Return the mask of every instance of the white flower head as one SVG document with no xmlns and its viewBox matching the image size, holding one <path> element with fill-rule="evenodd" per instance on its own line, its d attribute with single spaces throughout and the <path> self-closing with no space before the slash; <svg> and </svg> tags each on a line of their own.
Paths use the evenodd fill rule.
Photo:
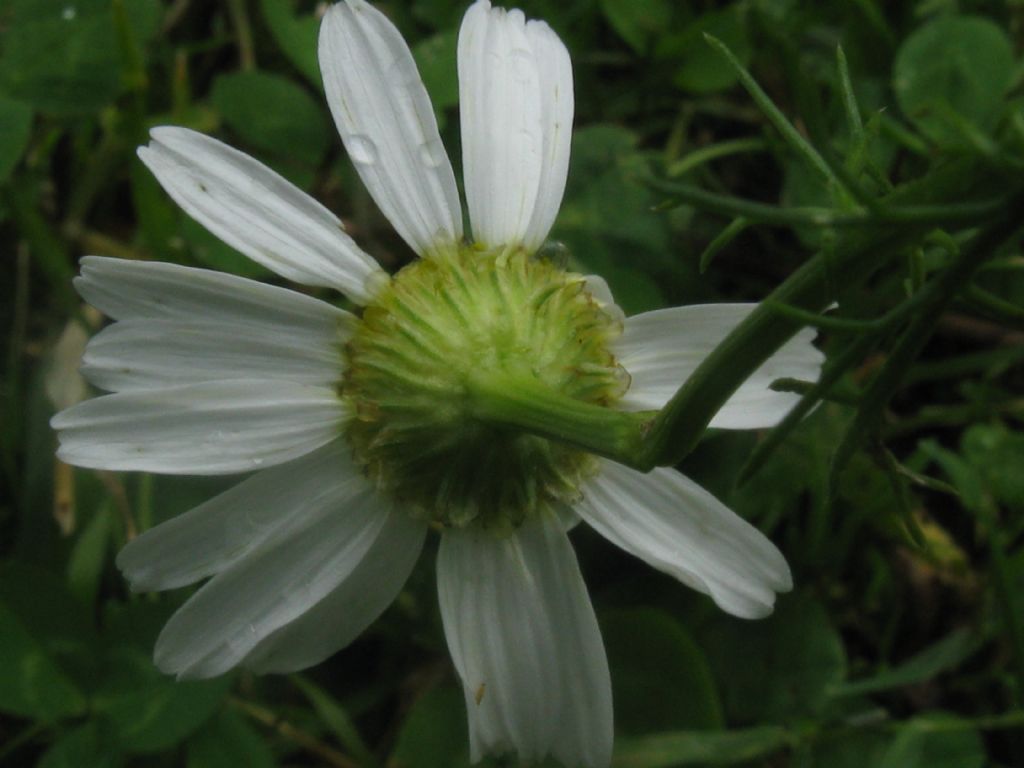
<svg viewBox="0 0 1024 768">
<path fill-rule="evenodd" d="M 564 523 L 580 517 L 609 540 L 711 598 L 736 617 L 763 617 L 792 582 L 785 559 L 764 536 L 687 478 L 668 468 L 641 473 L 537 436 L 496 429 L 475 418 L 472 382 L 482 376 L 546 387 L 587 403 L 628 410 L 658 409 L 753 305 L 694 306 L 623 317 L 602 280 L 570 274 L 533 255 L 551 228 L 565 189 L 573 114 L 572 70 L 567 50 L 549 26 L 479 0 L 465 14 L 458 45 L 463 161 L 472 239 L 465 239 L 456 180 L 410 51 L 389 19 L 362 0 L 345 0 L 328 9 L 320 31 L 320 62 L 329 104 L 348 154 L 379 208 L 420 258 L 391 278 L 348 236 L 335 215 L 258 161 L 190 129 L 159 127 L 138 154 L 182 208 L 231 246 L 290 281 L 338 290 L 363 309 L 355 315 L 300 293 L 201 269 L 86 256 L 76 286 L 84 298 L 116 321 L 90 341 L 82 374 L 109 393 L 56 415 L 61 459 L 85 467 L 178 474 L 253 473 L 232 489 L 132 540 L 117 560 L 136 590 L 166 590 L 209 579 L 166 624 L 155 651 L 159 668 L 182 677 L 210 677 L 243 664 L 258 671 L 288 672 L 316 664 L 352 641 L 392 602 L 412 569 L 431 524 L 442 531 L 436 576 L 445 635 L 466 694 L 472 756 L 513 751 L 526 761 L 551 755 L 568 766 L 608 766 L 613 734 L 609 672 L 598 627 Z M 795 400 L 767 386 L 781 375 L 815 379 L 823 359 L 804 331 L 772 357 L 725 405 L 711 426 L 748 429 L 775 424 Z"/>
</svg>

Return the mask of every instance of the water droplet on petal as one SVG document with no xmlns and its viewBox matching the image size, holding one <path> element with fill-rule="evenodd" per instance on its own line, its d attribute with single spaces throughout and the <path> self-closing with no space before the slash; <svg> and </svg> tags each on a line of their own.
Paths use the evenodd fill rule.
<svg viewBox="0 0 1024 768">
<path fill-rule="evenodd" d="M 444 147 L 442 141 L 438 138 L 434 138 L 422 143 L 419 148 L 419 157 L 422 164 L 428 168 L 439 168 L 447 159 Z"/>
<path fill-rule="evenodd" d="M 564 242 L 551 240 L 545 242 L 536 252 L 534 258 L 541 260 L 546 260 L 559 269 L 567 270 L 571 259 L 571 252 L 569 248 Z"/>
<path fill-rule="evenodd" d="M 378 150 L 376 145 L 372 139 L 365 135 L 359 134 L 353 134 L 345 137 L 345 144 L 351 159 L 356 165 L 372 166 L 378 161 Z"/>
</svg>

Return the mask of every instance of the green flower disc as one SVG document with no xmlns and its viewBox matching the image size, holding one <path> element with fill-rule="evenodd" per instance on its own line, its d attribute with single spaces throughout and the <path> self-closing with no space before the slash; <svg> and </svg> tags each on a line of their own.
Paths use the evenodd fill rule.
<svg viewBox="0 0 1024 768">
<path fill-rule="evenodd" d="M 345 431 L 355 458 L 379 488 L 416 516 L 446 526 L 478 525 L 509 531 L 531 517 L 577 499 L 580 482 L 594 469 L 594 457 L 578 448 L 488 422 L 476 415 L 481 388 L 474 385 L 486 379 L 488 388 L 528 386 L 604 407 L 621 398 L 629 379 L 610 351 L 610 343 L 621 331 L 621 323 L 604 309 L 587 288 L 585 278 L 518 251 L 487 252 L 464 248 L 417 260 L 399 272 L 364 309 L 360 323 L 345 348 L 346 370 L 340 389 L 351 414 Z"/>
</svg>

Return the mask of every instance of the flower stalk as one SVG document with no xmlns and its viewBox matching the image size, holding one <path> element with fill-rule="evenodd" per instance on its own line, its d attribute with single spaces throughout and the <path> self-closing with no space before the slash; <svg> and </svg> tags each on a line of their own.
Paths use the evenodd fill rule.
<svg viewBox="0 0 1024 768">
<path fill-rule="evenodd" d="M 513 385 L 503 376 L 500 380 L 485 372 L 477 373 L 469 386 L 475 415 L 480 419 L 568 443 L 642 471 L 677 464 L 695 447 L 714 415 L 752 373 L 806 324 L 796 316 L 776 310 L 781 305 L 816 313 L 838 298 L 832 286 L 860 286 L 884 265 L 927 237 L 936 224 L 931 218 L 914 219 L 895 216 L 878 222 L 878 228 L 851 233 L 831 251 L 819 253 L 787 279 L 711 353 L 660 412 L 628 413 L 586 403 L 547 390 L 541 383 L 524 378 Z M 882 210 L 944 209 L 948 201 L 959 200 L 963 209 L 991 213 L 992 190 L 1000 188 L 998 180 L 984 174 L 966 173 L 962 163 L 954 163 L 935 170 L 925 178 L 899 188 L 882 200 Z M 993 248 L 1016 228 L 1013 212 L 1023 207 L 1019 192 L 1001 196 L 1001 216 L 992 217 L 982 241 Z M 964 179 L 980 179 L 976 194 L 963 188 Z M 898 219 L 900 226 L 883 224 Z"/>
<path fill-rule="evenodd" d="M 475 418 L 493 425 L 517 429 L 581 448 L 638 469 L 649 470 L 650 466 L 638 462 L 644 454 L 643 443 L 648 428 L 656 412 L 647 411 L 634 413 L 619 411 L 586 402 L 564 395 L 530 375 L 512 376 L 504 372 L 479 371 L 465 381 L 470 411 Z"/>
</svg>

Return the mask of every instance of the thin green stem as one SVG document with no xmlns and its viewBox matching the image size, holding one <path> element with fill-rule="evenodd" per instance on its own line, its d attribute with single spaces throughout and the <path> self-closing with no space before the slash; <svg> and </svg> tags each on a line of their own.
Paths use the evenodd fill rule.
<svg viewBox="0 0 1024 768">
<path fill-rule="evenodd" d="M 241 70 L 250 71 L 256 68 L 255 48 L 253 40 L 252 29 L 245 0 L 228 0 L 229 11 L 234 29 L 238 48 Z"/>
<path fill-rule="evenodd" d="M 717 38 L 705 32 L 704 38 L 717 52 L 721 54 L 732 68 L 740 82 L 758 106 L 780 134 L 785 142 L 799 155 L 805 158 L 825 179 L 838 187 L 842 187 L 840 180 L 836 178 L 831 169 L 814 147 L 802 136 L 725 44 Z"/>
<path fill-rule="evenodd" d="M 749 375 L 800 329 L 803 324 L 781 316 L 765 303 L 751 313 L 704 361 L 676 393 L 655 419 L 638 465 L 670 465 L 676 463 L 692 449 L 715 414 Z M 804 265 L 768 297 L 776 302 L 811 311 L 820 310 L 834 299 L 826 289 L 826 271 L 838 285 L 859 285 L 889 260 L 902 254 L 905 248 L 917 243 L 930 229 L 926 224 L 879 227 L 861 233 L 852 233 L 838 244 L 826 263 L 825 254 L 819 254 Z M 882 201 L 891 209 L 912 205 L 932 206 L 950 199 L 972 199 L 963 179 L 972 177 L 969 169 L 957 162 L 936 170 L 925 179 L 898 189 Z M 1006 202 L 1000 224 L 1006 227 L 1024 201 L 1018 196 Z M 978 188 L 988 187 L 987 180 L 973 173 Z"/>
<path fill-rule="evenodd" d="M 818 380 L 809 390 L 804 393 L 801 399 L 772 430 L 762 442 L 758 444 L 741 470 L 738 477 L 738 484 L 743 485 L 763 466 L 774 451 L 819 401 L 825 398 L 844 373 L 858 361 L 877 341 L 871 336 L 862 336 L 854 341 L 826 363 Z"/>
<path fill-rule="evenodd" d="M 717 254 L 743 232 L 749 225 L 749 221 L 743 217 L 737 217 L 710 242 L 701 255 L 699 261 L 699 272 L 703 274 Z"/>
<path fill-rule="evenodd" d="M 781 226 L 843 227 L 873 225 L 881 223 L 904 224 L 928 224 L 934 226 L 975 222 L 993 214 L 1005 205 L 1005 199 L 996 199 L 946 204 L 927 204 L 877 208 L 872 210 L 863 207 L 843 212 L 828 208 L 804 207 L 783 207 L 746 200 L 742 198 L 710 192 L 697 186 L 650 177 L 645 180 L 653 189 L 668 195 L 681 203 L 735 218 L 740 217 L 759 223 Z"/>
<path fill-rule="evenodd" d="M 1003 216 L 980 233 L 934 281 L 922 289 L 920 304 L 911 321 L 891 352 L 887 361 L 865 392 L 856 415 L 847 430 L 835 453 L 830 474 L 830 488 L 835 492 L 840 474 L 855 450 L 866 436 L 877 431 L 884 409 L 935 329 L 937 319 L 982 263 L 996 254 L 997 248 L 1021 226 L 1014 212 Z"/>
<path fill-rule="evenodd" d="M 836 50 L 837 67 L 839 78 L 840 89 L 851 137 L 856 143 L 863 140 L 864 128 L 849 72 L 847 60 L 841 45 L 837 45 Z"/>
<path fill-rule="evenodd" d="M 926 406 L 913 415 L 888 424 L 883 429 L 883 437 L 892 438 L 910 435 L 923 430 L 931 430 L 937 427 L 952 427 L 989 419 L 998 414 L 1024 421 L 1024 397 L 996 402 L 978 402 L 940 406 Z"/>
<path fill-rule="evenodd" d="M 466 382 L 470 413 L 479 420 L 497 426 L 516 428 L 553 440 L 569 444 L 637 468 L 636 458 L 642 455 L 641 448 L 647 427 L 653 416 L 651 412 L 630 413 L 584 402 L 559 393 L 534 377 L 526 375 L 515 377 L 505 372 L 494 376 L 485 370 L 473 374 Z"/>
<path fill-rule="evenodd" d="M 991 318 L 1016 328 L 1024 328 L 1024 308 L 1014 303 L 997 296 L 975 284 L 970 284 L 964 292 L 964 298 L 974 309 Z"/>
<path fill-rule="evenodd" d="M 670 164 L 666 170 L 666 175 L 671 178 L 682 176 L 700 166 L 719 158 L 738 154 L 763 151 L 768 148 L 768 143 L 762 138 L 748 138 L 722 142 L 698 149 Z"/>
<path fill-rule="evenodd" d="M 1001 371 L 1024 362 L 1024 345 L 1008 346 L 947 358 L 929 363 L 921 363 L 914 366 L 909 373 L 907 381 L 911 383 L 949 379 L 957 379 L 977 373 L 985 373 L 989 371 Z"/>
<path fill-rule="evenodd" d="M 869 333 L 881 330 L 890 322 L 890 315 L 872 320 L 862 320 L 824 315 L 768 299 L 766 303 L 771 309 L 781 315 L 800 322 L 809 327 L 840 333 Z"/>
</svg>

